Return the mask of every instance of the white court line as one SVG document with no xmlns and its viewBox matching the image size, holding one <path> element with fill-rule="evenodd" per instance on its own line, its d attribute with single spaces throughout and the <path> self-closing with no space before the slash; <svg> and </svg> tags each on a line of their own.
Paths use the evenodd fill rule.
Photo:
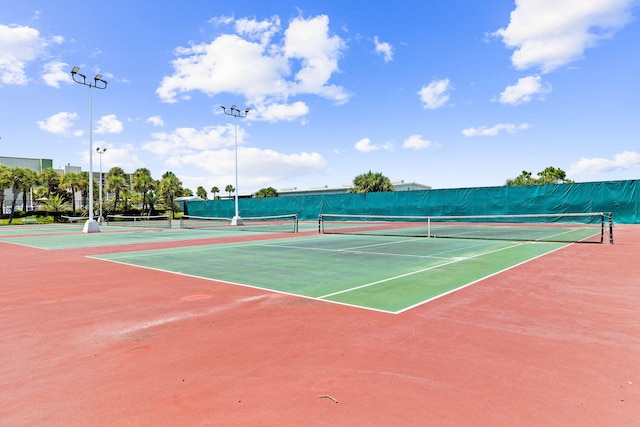
<svg viewBox="0 0 640 427">
<path fill-rule="evenodd" d="M 426 268 L 385 279 L 317 297 L 308 296 L 265 287 L 230 281 L 222 279 L 193 275 L 177 271 L 166 270 L 161 268 L 141 266 L 124 261 L 118 261 L 116 256 L 120 255 L 130 258 L 141 256 L 153 256 L 148 252 L 159 252 L 176 251 L 185 253 L 205 250 L 220 249 L 232 247 L 269 246 L 291 249 L 313 250 L 339 252 L 344 250 L 296 247 L 289 245 L 266 245 L 261 243 L 245 242 L 238 242 L 231 244 L 220 244 L 206 245 L 195 247 L 149 250 L 141 252 L 132 252 L 116 254 L 105 254 L 86 257 L 119 264 L 163 272 L 210 281 L 251 288 L 291 296 L 341 305 L 373 311 L 391 314 L 399 314 L 438 298 L 466 287 L 547 254 L 568 246 L 568 244 L 528 259 L 499 271 L 473 281 L 432 298 L 422 301 L 398 311 L 394 311 L 331 300 L 326 298 L 333 296 L 391 281 L 404 277 L 435 269 L 462 261 L 510 249 L 535 242 L 520 242 L 501 248 L 466 257 L 444 258 L 450 261 Z M 301 239 L 294 239 L 298 242 L 303 241 L 312 241 L 317 239 L 317 236 Z M 468 249 L 469 247 L 452 250 L 454 251 Z M 372 253 L 363 251 L 364 254 L 372 255 Z M 274 239 L 274 241 L 282 241 L 285 239 Z M 407 239 L 401 239 L 399 243 Z M 420 238 L 415 240 L 424 240 Z"/>
<path fill-rule="evenodd" d="M 286 249 L 321 252 L 340 253 L 371 256 L 392 257 L 410 258 L 427 259 L 450 259 L 450 257 L 440 257 L 432 255 L 414 255 L 390 253 L 361 251 L 356 251 L 349 248 L 343 249 L 338 249 L 318 248 L 300 247 L 285 245 L 255 245 L 257 246 L 273 248 Z"/>
<path fill-rule="evenodd" d="M 501 270 L 480 278 L 461 286 L 455 288 L 444 293 L 439 294 L 433 297 L 404 308 L 400 310 L 393 312 L 395 314 L 399 314 L 417 307 L 462 289 L 475 284 L 479 282 L 497 275 L 514 268 L 546 255 L 564 248 L 570 244 L 568 244 L 557 248 L 531 258 L 529 258 L 521 262 L 505 268 Z"/>
<path fill-rule="evenodd" d="M 464 258 L 455 258 L 450 261 L 411 272 L 399 275 L 373 282 L 336 292 L 317 297 L 322 299 L 341 294 L 387 282 L 431 270 L 463 261 L 494 253 L 526 244 L 524 243 L 518 243 L 510 246 L 474 255 Z"/>
</svg>

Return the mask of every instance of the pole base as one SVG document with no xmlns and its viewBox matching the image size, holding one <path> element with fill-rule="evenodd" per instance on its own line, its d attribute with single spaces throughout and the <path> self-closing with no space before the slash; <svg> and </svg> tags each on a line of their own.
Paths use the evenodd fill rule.
<svg viewBox="0 0 640 427">
<path fill-rule="evenodd" d="M 100 232 L 100 230 L 98 222 L 94 219 L 90 219 L 85 222 L 83 230 L 84 233 L 93 233 Z"/>
<path fill-rule="evenodd" d="M 239 216 L 234 216 L 231 221 L 231 226 L 236 226 L 243 225 L 243 222 L 241 217 Z"/>
</svg>

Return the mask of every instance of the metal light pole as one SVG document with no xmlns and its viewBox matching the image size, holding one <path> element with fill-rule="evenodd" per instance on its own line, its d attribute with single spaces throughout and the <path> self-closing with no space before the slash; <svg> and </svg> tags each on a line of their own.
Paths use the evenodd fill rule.
<svg viewBox="0 0 640 427">
<path fill-rule="evenodd" d="M 106 89 L 107 85 L 106 81 L 102 79 L 102 74 L 99 74 L 94 77 L 94 82 L 89 81 L 88 83 L 85 75 L 79 73 L 79 67 L 74 67 L 71 71 L 71 75 L 74 82 L 87 86 L 89 89 L 89 140 L 90 144 L 89 151 L 89 219 L 85 223 L 83 232 L 87 233 L 100 232 L 99 226 L 93 215 L 93 179 L 92 156 L 93 149 L 92 142 L 92 88 L 102 89 Z M 76 76 L 80 76 L 83 80 L 76 79 Z"/>
<path fill-rule="evenodd" d="M 231 226 L 239 225 L 243 224 L 241 217 L 240 219 L 238 204 L 238 159 L 237 118 L 245 118 L 249 112 L 251 108 L 246 108 L 243 112 L 235 107 L 237 105 L 232 105 L 228 113 L 226 107 L 222 106 L 221 107 L 226 115 L 234 116 L 235 136 L 235 214 L 231 222 Z"/>
<path fill-rule="evenodd" d="M 96 151 L 100 156 L 100 161 L 99 163 L 100 167 L 100 171 L 99 194 L 99 217 L 98 222 L 101 224 L 103 220 L 103 196 L 102 185 L 103 181 L 102 168 L 102 155 L 107 151 L 107 147 L 96 147 Z"/>
</svg>

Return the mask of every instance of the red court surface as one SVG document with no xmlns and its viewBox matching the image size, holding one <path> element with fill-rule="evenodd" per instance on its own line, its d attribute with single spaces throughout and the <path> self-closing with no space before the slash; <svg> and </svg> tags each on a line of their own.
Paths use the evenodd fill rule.
<svg viewBox="0 0 640 427">
<path fill-rule="evenodd" d="M 0 425 L 7 426 L 601 426 L 640 426 L 640 226 L 616 226 L 615 245 L 576 244 L 539 258 L 401 314 L 393 315 L 100 261 L 84 255 L 136 249 L 119 247 L 47 251 L 0 242 Z M 202 261 L 215 268 L 215 258 Z"/>
</svg>

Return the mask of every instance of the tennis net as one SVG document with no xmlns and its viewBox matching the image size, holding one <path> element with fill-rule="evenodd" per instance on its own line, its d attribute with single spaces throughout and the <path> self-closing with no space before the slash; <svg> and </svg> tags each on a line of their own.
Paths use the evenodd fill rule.
<svg viewBox="0 0 640 427">
<path fill-rule="evenodd" d="M 613 221 L 611 213 L 601 212 L 597 213 L 575 213 L 553 214 L 464 216 L 399 216 L 320 214 L 319 219 L 319 232 L 325 234 L 357 234 L 395 236 L 442 238 L 526 241 L 603 243 L 607 234 L 609 243 L 613 243 Z"/>
<path fill-rule="evenodd" d="M 106 220 L 106 226 L 123 226 L 140 227 L 163 228 L 171 228 L 171 220 L 170 216 L 166 215 L 136 216 L 134 215 L 107 215 Z"/>
<path fill-rule="evenodd" d="M 77 216 L 69 216 L 63 215 L 60 217 L 62 222 L 71 223 L 76 223 L 83 222 L 89 219 L 87 218 L 89 217 Z"/>
<path fill-rule="evenodd" d="M 180 228 L 187 229 L 194 229 L 229 230 L 267 232 L 290 232 L 294 233 L 298 232 L 298 214 L 288 214 L 284 215 L 255 217 L 242 217 L 241 222 L 236 225 L 232 225 L 232 218 L 210 217 L 185 215 L 180 218 Z"/>
</svg>

